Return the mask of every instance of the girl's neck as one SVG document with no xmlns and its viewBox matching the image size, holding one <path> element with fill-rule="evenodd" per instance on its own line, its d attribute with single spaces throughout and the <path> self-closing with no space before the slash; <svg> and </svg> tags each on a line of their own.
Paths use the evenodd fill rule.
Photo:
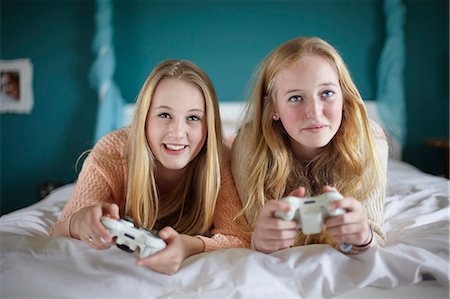
<svg viewBox="0 0 450 299">
<path fill-rule="evenodd" d="M 171 193 L 175 189 L 177 189 L 178 185 L 182 183 L 183 177 L 186 171 L 186 168 L 180 169 L 179 170 L 167 169 L 157 162 L 156 164 L 155 179 L 160 195 L 163 196 Z"/>
<path fill-rule="evenodd" d="M 294 141 L 293 143 L 291 140 L 291 147 L 293 154 L 294 158 L 299 162 L 303 164 L 306 164 L 313 160 L 318 154 L 320 150 L 316 148 L 310 148 L 304 147 L 300 145 Z"/>
</svg>

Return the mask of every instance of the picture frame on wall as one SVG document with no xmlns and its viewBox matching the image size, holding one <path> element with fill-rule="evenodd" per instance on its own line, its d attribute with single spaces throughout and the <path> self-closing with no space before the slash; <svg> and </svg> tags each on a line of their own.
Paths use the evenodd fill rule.
<svg viewBox="0 0 450 299">
<path fill-rule="evenodd" d="M 34 104 L 32 84 L 33 72 L 33 67 L 30 59 L 24 58 L 25 59 L 4 60 L 0 60 L 0 76 L 1 80 L 0 93 L 0 113 L 14 113 L 27 114 L 31 113 Z"/>
</svg>

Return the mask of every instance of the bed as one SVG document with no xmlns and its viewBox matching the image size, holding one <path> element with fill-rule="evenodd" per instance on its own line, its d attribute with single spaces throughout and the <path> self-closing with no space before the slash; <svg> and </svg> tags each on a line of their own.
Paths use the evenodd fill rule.
<svg viewBox="0 0 450 299">
<path fill-rule="evenodd" d="M 388 186 L 385 207 L 385 228 L 387 235 L 387 245 L 381 248 L 372 248 L 360 255 L 347 256 L 326 245 L 311 245 L 287 249 L 270 254 L 265 254 L 245 249 L 229 249 L 195 255 L 187 259 L 177 273 L 171 276 L 157 273 L 149 269 L 135 266 L 135 256 L 115 247 L 102 251 L 95 250 L 78 240 L 48 237 L 49 228 L 56 222 L 73 189 L 73 183 L 56 189 L 40 202 L 0 217 L 0 235 L 1 245 L 0 266 L 1 298 L 193 298 L 378 298 L 449 298 L 449 180 L 426 174 L 406 163 L 391 156 L 388 167 Z M 225 129 L 232 133 L 237 106 L 221 107 Z"/>
</svg>

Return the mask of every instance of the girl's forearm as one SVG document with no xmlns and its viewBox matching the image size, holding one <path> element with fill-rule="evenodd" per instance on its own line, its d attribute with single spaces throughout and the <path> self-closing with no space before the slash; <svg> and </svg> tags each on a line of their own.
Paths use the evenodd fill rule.
<svg viewBox="0 0 450 299">
<path fill-rule="evenodd" d="M 200 253 L 204 251 L 204 245 L 203 241 L 199 238 L 183 234 L 182 236 L 181 234 L 181 238 L 185 246 L 186 253 L 186 257 L 188 257 L 195 254 Z"/>
</svg>

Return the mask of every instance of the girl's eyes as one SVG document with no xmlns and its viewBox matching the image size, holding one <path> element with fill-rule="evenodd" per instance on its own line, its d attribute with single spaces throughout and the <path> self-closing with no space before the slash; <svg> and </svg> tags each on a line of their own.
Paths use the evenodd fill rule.
<svg viewBox="0 0 450 299">
<path fill-rule="evenodd" d="M 330 90 L 327 90 L 323 92 L 321 96 L 324 97 L 328 97 L 328 98 L 334 95 L 335 94 L 334 92 Z"/>
<path fill-rule="evenodd" d="M 189 121 L 200 121 L 201 119 L 200 117 L 195 115 L 190 115 L 192 116 L 188 116 L 187 119 Z"/>
<path fill-rule="evenodd" d="M 291 96 L 288 100 L 288 102 L 298 102 L 303 99 L 302 98 L 302 97 L 297 95 L 293 96 Z"/>
<path fill-rule="evenodd" d="M 335 92 L 331 90 L 326 90 L 320 94 L 321 98 L 329 98 L 336 94 L 335 93 Z M 293 96 L 291 96 L 288 100 L 288 102 L 299 102 L 305 100 L 301 97 L 303 96 L 295 95 Z"/>
<path fill-rule="evenodd" d="M 201 121 L 201 117 L 200 117 L 196 115 L 191 115 L 187 117 L 186 120 L 191 121 Z M 164 119 L 170 119 L 172 118 L 170 114 L 166 113 L 161 113 L 157 115 L 159 116 L 157 117 Z"/>
<path fill-rule="evenodd" d="M 167 113 L 162 113 L 158 114 L 158 117 L 165 119 L 171 118 L 169 117 L 171 116 Z"/>
</svg>

